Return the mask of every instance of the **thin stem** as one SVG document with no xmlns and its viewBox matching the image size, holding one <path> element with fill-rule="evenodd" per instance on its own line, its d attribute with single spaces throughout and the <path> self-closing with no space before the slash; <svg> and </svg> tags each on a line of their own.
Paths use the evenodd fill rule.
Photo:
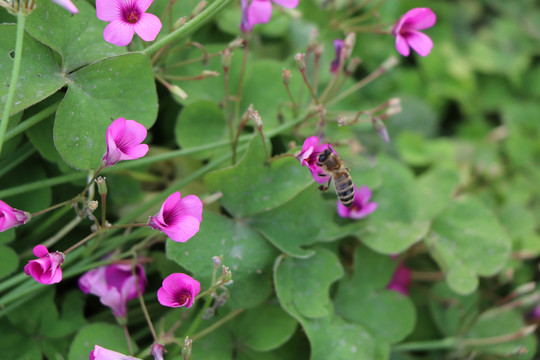
<svg viewBox="0 0 540 360">
<path fill-rule="evenodd" d="M 207 296 L 206 301 L 205 303 L 196 316 L 194 320 L 189 328 L 186 332 L 187 337 L 188 335 L 194 333 L 200 324 L 201 320 L 202 322 L 202 317 L 205 312 L 209 307 L 212 301 L 212 297 L 211 296 Z"/>
<path fill-rule="evenodd" d="M 229 75 L 229 71 L 228 67 L 223 67 L 224 73 L 224 77 L 225 97 L 224 101 L 225 109 L 225 120 L 227 124 L 229 135 L 229 140 L 231 144 L 233 164 L 234 164 L 236 152 L 235 146 L 234 135 L 234 121 L 233 116 L 231 112 L 230 105 L 230 94 Z"/>
<path fill-rule="evenodd" d="M 85 243 L 100 233 L 98 232 L 93 232 L 66 250 L 63 252 L 65 256 L 66 255 L 72 251 Z"/>
<path fill-rule="evenodd" d="M 310 84 L 306 74 L 305 68 L 304 70 L 300 70 L 301 73 L 305 83 L 309 90 L 313 100 L 316 104 L 319 104 L 319 101 L 315 92 Z"/>
<path fill-rule="evenodd" d="M 131 343 L 131 339 L 130 336 L 129 331 L 126 324 L 122 325 L 126 339 L 127 342 L 130 355 L 133 355 L 133 348 Z"/>
<path fill-rule="evenodd" d="M 192 341 L 200 338 L 210 333 L 218 328 L 244 311 L 243 309 L 239 309 L 230 313 L 226 316 L 212 324 L 212 325 L 208 327 L 196 334 L 191 337 Z"/>
<path fill-rule="evenodd" d="M 232 0 L 216 0 L 216 1 L 194 18 L 189 21 L 183 26 L 154 43 L 143 51 L 143 53 L 149 56 L 153 54 L 163 47 L 172 42 L 177 41 L 193 32 L 201 27 L 207 22 Z"/>
<path fill-rule="evenodd" d="M 399 344 L 392 346 L 392 351 L 398 352 L 413 351 L 437 350 L 442 349 L 452 349 L 458 346 L 457 338 L 449 337 L 442 339 L 436 340 L 422 341 L 412 342 Z"/>
<path fill-rule="evenodd" d="M 383 74 L 396 65 L 398 62 L 396 58 L 392 56 L 388 59 L 378 68 L 373 72 L 361 80 L 356 83 L 348 89 L 329 101 L 326 105 L 328 107 L 332 106 L 363 87 Z"/>
<path fill-rule="evenodd" d="M 464 346 L 481 346 L 494 345 L 502 343 L 516 340 L 526 336 L 534 332 L 538 326 L 538 324 L 534 324 L 523 328 L 513 333 L 492 337 L 485 338 L 465 339 L 461 340 L 461 344 Z"/>
<path fill-rule="evenodd" d="M 208 56 L 203 56 L 196 58 L 186 60 L 177 62 L 168 66 L 164 67 L 164 70 L 168 70 L 198 62 L 210 59 L 214 57 L 219 56 L 223 54 L 223 50 L 219 52 L 206 55 Z"/>
<path fill-rule="evenodd" d="M 101 194 L 101 198 L 102 202 L 101 206 L 102 212 L 102 221 L 101 223 L 103 227 L 106 227 L 106 194 Z"/>
<path fill-rule="evenodd" d="M 243 89 L 243 84 L 245 76 L 246 71 L 247 61 L 249 46 L 249 42 L 247 38 L 244 38 L 244 47 L 242 63 L 241 71 L 240 73 L 236 95 L 235 111 L 235 115 L 234 119 L 236 120 L 238 117 L 239 113 L 239 109 L 242 97 Z"/>
<path fill-rule="evenodd" d="M 22 53 L 26 16 L 23 11 L 19 11 L 17 18 L 16 43 L 15 44 L 15 56 L 8 90 L 0 124 L 0 154 L 2 149 L 4 141 L 4 137 L 7 129 L 14 98 L 22 60 Z"/>
<path fill-rule="evenodd" d="M 52 206 L 48 208 L 41 210 L 35 213 L 31 214 L 32 217 L 35 217 L 42 214 L 67 205 L 70 205 L 76 202 L 78 198 L 74 198 Z"/>
<path fill-rule="evenodd" d="M 293 95 L 292 94 L 290 89 L 289 84 L 284 84 L 288 95 L 291 100 L 292 109 L 293 113 L 293 117 L 296 117 L 297 115 L 297 105 Z"/>
<path fill-rule="evenodd" d="M 7 141 L 42 121 L 46 119 L 55 113 L 60 103 L 56 103 L 44 109 L 38 113 L 30 117 L 23 122 L 18 125 L 14 128 L 7 131 L 4 137 L 4 141 Z"/>
<path fill-rule="evenodd" d="M 79 216 L 77 216 L 67 224 L 59 231 L 56 234 L 45 241 L 43 243 L 47 248 L 51 247 L 53 245 L 66 235 L 68 233 L 72 230 L 81 222 L 83 218 Z"/>
<path fill-rule="evenodd" d="M 140 287 L 138 283 L 140 279 L 137 275 L 136 270 L 136 263 L 135 261 L 135 266 L 132 267 L 132 272 L 135 277 L 136 275 L 137 283 L 136 285 L 139 302 L 144 315 L 154 340 L 154 342 L 158 342 L 158 339 L 153 325 L 150 317 L 140 289 Z M 136 262 L 136 257 L 134 259 Z"/>
</svg>

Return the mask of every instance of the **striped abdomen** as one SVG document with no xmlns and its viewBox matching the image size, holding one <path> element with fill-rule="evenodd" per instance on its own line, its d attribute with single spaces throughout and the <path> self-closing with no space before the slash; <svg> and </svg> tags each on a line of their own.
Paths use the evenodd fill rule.
<svg viewBox="0 0 540 360">
<path fill-rule="evenodd" d="M 354 186 L 350 174 L 345 170 L 341 171 L 336 171 L 333 175 L 334 184 L 336 192 L 342 204 L 348 207 L 352 205 L 354 198 Z"/>
</svg>

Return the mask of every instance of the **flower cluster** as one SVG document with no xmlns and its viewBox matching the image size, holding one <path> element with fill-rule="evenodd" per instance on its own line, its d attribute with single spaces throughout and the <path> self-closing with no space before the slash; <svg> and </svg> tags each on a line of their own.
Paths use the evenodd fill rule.
<svg viewBox="0 0 540 360">
<path fill-rule="evenodd" d="M 333 154 L 337 156 L 337 154 L 330 144 L 319 144 L 320 140 L 317 136 L 313 136 L 306 139 L 301 150 L 295 157 L 299 160 L 302 166 L 308 167 L 314 179 L 318 183 L 327 183 L 332 176 L 322 168 L 318 162 L 319 155 L 326 150 L 330 150 Z M 337 211 L 338 215 L 345 218 L 360 219 L 365 217 L 376 210 L 378 204 L 374 202 L 369 202 L 372 194 L 370 189 L 366 186 L 358 188 L 354 185 L 354 198 L 352 204 L 347 207 L 339 201 L 337 203 Z"/>
<path fill-rule="evenodd" d="M 78 283 L 81 290 L 86 294 L 92 294 L 98 296 L 103 305 L 110 307 L 115 317 L 120 318 L 126 317 L 127 313 L 127 302 L 137 297 L 139 292 L 143 295 L 147 281 L 145 273 L 141 265 L 136 265 L 134 274 L 130 263 L 116 263 L 110 265 L 96 268 L 87 272 L 79 279 Z"/>
</svg>

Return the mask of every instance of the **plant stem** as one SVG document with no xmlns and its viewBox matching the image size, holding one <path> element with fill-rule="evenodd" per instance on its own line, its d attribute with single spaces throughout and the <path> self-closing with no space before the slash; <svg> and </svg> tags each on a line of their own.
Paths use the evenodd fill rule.
<svg viewBox="0 0 540 360">
<path fill-rule="evenodd" d="M 200 324 L 201 320 L 202 322 L 202 317 L 207 309 L 208 309 L 212 301 L 212 296 L 208 296 L 206 297 L 206 301 L 205 303 L 196 316 L 194 320 L 185 334 L 188 336 L 193 333 L 194 333 Z"/>
<path fill-rule="evenodd" d="M 4 138 L 7 128 L 10 116 L 11 109 L 14 98 L 22 60 L 22 53 L 24 34 L 24 28 L 26 19 L 26 15 L 20 9 L 17 18 L 17 25 L 15 49 L 15 54 L 9 87 L 4 107 L 0 124 L 0 155 L 4 142 Z"/>
<path fill-rule="evenodd" d="M 4 158 L 0 165 L 0 178 L 6 174 L 14 168 L 24 161 L 33 154 L 37 150 L 31 145 L 30 141 L 17 149 L 17 153 L 15 154 L 16 158 Z"/>
<path fill-rule="evenodd" d="M 40 122 L 44 120 L 55 113 L 60 103 L 56 103 L 44 109 L 38 113 L 30 117 L 23 122 L 18 125 L 15 128 L 8 130 L 4 136 L 4 141 L 8 141 L 8 140 L 30 128 Z"/>
<path fill-rule="evenodd" d="M 65 255 L 66 255 L 78 247 L 82 245 L 100 233 L 98 232 L 93 232 L 75 244 L 73 245 L 63 252 L 64 254 Z"/>
<path fill-rule="evenodd" d="M 229 314 L 208 327 L 192 336 L 191 339 L 194 340 L 198 339 L 204 336 L 218 328 L 224 324 L 244 311 L 243 309 L 239 309 L 230 313 Z"/>
<path fill-rule="evenodd" d="M 442 339 L 437 340 L 421 341 L 413 342 L 398 344 L 392 347 L 392 351 L 398 352 L 413 351 L 433 350 L 442 349 L 452 349 L 458 346 L 457 338 L 449 337 Z"/>
<path fill-rule="evenodd" d="M 215 15 L 232 0 L 217 0 L 197 16 L 175 31 L 167 35 L 144 50 L 143 53 L 149 56 L 155 53 L 161 48 L 174 41 L 177 41 L 193 32 L 201 27 Z"/>
</svg>

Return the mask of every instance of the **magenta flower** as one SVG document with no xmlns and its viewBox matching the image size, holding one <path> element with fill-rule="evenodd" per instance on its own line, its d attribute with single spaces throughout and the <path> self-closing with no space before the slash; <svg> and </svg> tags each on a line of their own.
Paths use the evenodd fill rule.
<svg viewBox="0 0 540 360">
<path fill-rule="evenodd" d="M 173 273 L 164 279 L 161 287 L 157 293 L 158 300 L 163 306 L 172 307 L 183 307 L 190 308 L 192 305 L 195 298 L 201 289 L 200 284 L 198 281 L 187 275 L 182 273 Z"/>
<path fill-rule="evenodd" d="M 332 147 L 328 144 L 323 144 L 319 145 L 319 139 L 316 135 L 305 139 L 301 152 L 296 155 L 296 158 L 300 161 L 302 166 L 307 166 L 309 169 L 315 181 L 322 184 L 327 182 L 329 180 L 330 176 L 325 173 L 320 166 L 317 165 L 317 158 L 320 153 L 327 149 L 329 149 L 335 153 Z"/>
<path fill-rule="evenodd" d="M 201 201 L 196 195 L 191 195 L 181 198 L 181 193 L 177 191 L 169 196 L 163 204 L 159 212 L 155 215 L 150 217 L 148 225 L 154 229 L 159 230 L 166 234 L 171 239 L 178 242 L 186 242 L 199 231 L 200 224 L 202 220 L 202 214 L 203 206 Z"/>
<path fill-rule="evenodd" d="M 377 207 L 377 203 L 373 202 L 369 202 L 372 195 L 371 190 L 367 186 L 363 186 L 358 189 L 355 185 L 355 192 L 353 202 L 349 208 L 337 201 L 337 212 L 339 216 L 344 218 L 359 219 L 363 218 L 375 211 Z"/>
<path fill-rule="evenodd" d="M 432 10 L 428 8 L 414 8 L 404 14 L 393 28 L 392 31 L 392 35 L 396 36 L 396 40 L 395 45 L 398 52 L 404 56 L 409 56 L 411 48 L 417 52 L 420 56 L 427 56 L 430 52 L 433 46 L 432 40 L 426 35 L 419 31 L 432 27 L 436 21 L 436 16 Z"/>
<path fill-rule="evenodd" d="M 103 34 L 106 41 L 118 46 L 126 46 L 131 42 L 135 32 L 145 41 L 151 41 L 155 39 L 160 31 L 162 26 L 161 22 L 157 16 L 145 12 L 149 7 L 153 0 L 96 0 L 96 12 L 99 19 L 110 23 L 105 29 Z"/>
<path fill-rule="evenodd" d="M 31 215 L 24 211 L 13 208 L 4 202 L 0 200 L 0 233 L 10 228 L 20 225 L 24 224 L 30 219 Z"/>
<path fill-rule="evenodd" d="M 400 263 L 394 272 L 392 278 L 388 284 L 386 288 L 390 290 L 399 292 L 407 297 L 411 281 L 411 271 L 402 263 Z"/>
<path fill-rule="evenodd" d="M 162 345 L 158 343 L 154 343 L 151 347 L 151 354 L 154 358 L 154 360 L 164 360 L 163 353 L 166 352 L 163 345 Z"/>
<path fill-rule="evenodd" d="M 250 0 L 242 0 L 242 18 L 241 29 L 245 21 L 248 25 L 250 31 L 254 24 L 260 24 L 269 22 L 272 14 L 272 1 L 281 6 L 288 8 L 294 8 L 298 6 L 299 0 L 252 0 L 248 7 L 246 3 Z M 247 14 L 245 13 L 247 7 Z M 247 18 L 247 21 L 243 20 Z"/>
<path fill-rule="evenodd" d="M 102 347 L 98 345 L 95 345 L 94 350 L 91 351 L 89 355 L 89 360 L 141 360 L 137 358 L 119 353 L 120 352 L 113 351 Z"/>
<path fill-rule="evenodd" d="M 48 249 L 43 245 L 36 245 L 33 250 L 34 255 L 39 258 L 36 260 L 30 260 L 24 268 L 26 275 L 32 276 L 37 282 L 44 284 L 51 284 L 60 282 L 62 279 L 62 273 L 61 266 L 64 260 L 64 255 L 59 252 L 49 253 Z"/>
<path fill-rule="evenodd" d="M 106 133 L 107 151 L 102 159 L 102 164 L 105 166 L 111 166 L 122 160 L 131 160 L 140 158 L 146 155 L 149 149 L 148 145 L 140 143 L 147 137 L 147 130 L 143 125 L 133 120 L 127 120 L 123 118 L 118 118 L 109 125 Z"/>
<path fill-rule="evenodd" d="M 116 263 L 110 265 L 99 267 L 89 271 L 79 278 L 78 284 L 81 290 L 86 294 L 90 293 L 99 297 L 102 304 L 111 308 L 115 317 L 125 317 L 127 313 L 127 302 L 132 299 L 138 297 L 137 284 L 141 293 L 144 293 L 147 281 L 143 267 L 139 263 L 136 267 L 136 277 L 132 272 L 131 264 L 127 263 Z"/>
<path fill-rule="evenodd" d="M 335 39 L 333 43 L 333 44 L 335 51 L 335 57 L 331 64 L 330 72 L 334 74 L 335 73 L 336 73 L 339 68 L 341 60 L 341 53 L 344 45 L 344 41 L 339 39 Z"/>
<path fill-rule="evenodd" d="M 64 8 L 68 11 L 73 14 L 77 14 L 79 12 L 76 6 L 69 0 L 50 0 L 53 2 L 59 5 Z"/>
</svg>

